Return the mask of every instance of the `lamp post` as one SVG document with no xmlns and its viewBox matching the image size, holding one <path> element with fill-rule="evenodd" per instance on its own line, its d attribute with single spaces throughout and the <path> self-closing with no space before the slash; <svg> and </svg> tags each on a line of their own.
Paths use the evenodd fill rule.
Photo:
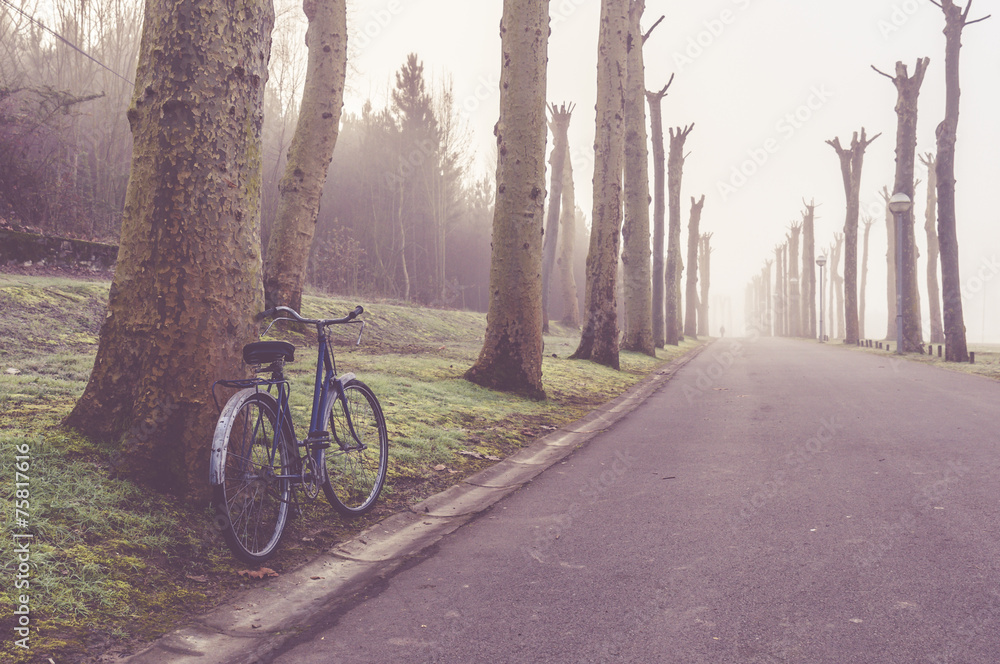
<svg viewBox="0 0 1000 664">
<path fill-rule="evenodd" d="M 821 343 L 824 341 L 825 334 L 824 321 L 824 283 L 823 285 L 824 267 L 827 262 L 827 258 L 825 255 L 821 255 L 815 260 L 820 269 L 820 281 L 819 298 L 820 302 L 819 331 L 819 339 Z"/>
<path fill-rule="evenodd" d="M 911 208 L 912 202 L 908 195 L 902 192 L 896 192 L 890 199 L 888 205 L 890 210 L 893 214 L 896 226 L 896 237 L 897 247 L 896 258 L 897 324 L 897 345 L 896 354 L 903 354 L 903 281 L 902 277 L 903 271 L 903 218 Z"/>
</svg>

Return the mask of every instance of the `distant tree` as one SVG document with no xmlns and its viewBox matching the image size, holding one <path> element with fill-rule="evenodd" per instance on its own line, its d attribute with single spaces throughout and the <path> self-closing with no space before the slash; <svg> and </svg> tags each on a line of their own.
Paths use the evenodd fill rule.
<svg viewBox="0 0 1000 664">
<path fill-rule="evenodd" d="M 700 274 L 700 291 L 698 317 L 697 334 L 706 337 L 710 336 L 709 319 L 710 262 L 710 257 L 712 252 L 711 243 L 712 233 L 701 233 L 698 250 L 698 263 Z"/>
<path fill-rule="evenodd" d="M 773 260 L 767 260 L 762 275 L 763 303 L 762 320 L 764 336 L 775 336 L 774 322 L 775 320 L 773 298 L 773 292 L 771 286 Z"/>
<path fill-rule="evenodd" d="M 842 147 L 839 138 L 826 142 L 837 151 L 840 162 L 846 200 L 846 218 L 844 228 L 845 249 L 844 254 L 845 263 L 844 272 L 845 308 L 841 310 L 845 323 L 844 342 L 850 344 L 855 344 L 859 341 L 857 290 L 857 241 L 860 206 L 860 192 L 863 157 L 867 146 L 882 134 L 877 134 L 868 140 L 863 127 L 860 136 L 855 132 L 849 149 Z"/>
<path fill-rule="evenodd" d="M 653 209 L 652 282 L 652 310 L 653 336 L 656 347 L 663 347 L 665 330 L 664 308 L 665 302 L 664 292 L 665 286 L 664 258 L 665 238 L 665 157 L 661 102 L 674 78 L 673 74 L 667 84 L 657 92 L 646 91 L 646 96 L 650 111 L 651 125 L 654 180 Z"/>
<path fill-rule="evenodd" d="M 693 123 L 685 127 L 669 128 L 670 139 L 667 174 L 668 208 L 668 220 L 666 278 L 665 345 L 679 345 L 683 327 L 679 323 L 681 316 L 680 288 L 681 262 L 681 215 L 680 202 L 683 167 L 686 156 L 684 152 L 685 141 L 694 127 Z"/>
<path fill-rule="evenodd" d="M 886 254 L 887 272 L 887 310 L 888 311 L 886 341 L 898 339 L 896 329 L 897 291 L 896 282 L 897 278 L 896 269 L 896 254 L 897 256 L 895 218 L 889 207 L 889 202 L 891 195 L 887 187 L 883 186 L 880 194 L 884 201 L 885 219 L 887 230 L 887 250 Z"/>
<path fill-rule="evenodd" d="M 937 212 L 937 186 L 935 157 L 933 153 L 927 153 L 919 158 L 928 171 L 927 190 L 927 203 L 925 211 L 925 229 L 928 250 L 927 265 L 928 305 L 930 320 L 930 342 L 934 344 L 943 344 L 945 340 L 943 329 L 940 288 L 938 276 L 940 251 L 936 228 Z"/>
<path fill-rule="evenodd" d="M 549 127 L 553 136 L 553 148 L 549 159 L 551 178 L 551 182 L 543 248 L 543 261 L 542 268 L 543 290 L 542 302 L 543 308 L 543 332 L 549 332 L 549 317 L 548 306 L 551 277 L 556 261 L 559 237 L 563 185 L 568 161 L 568 130 L 572 115 L 574 105 L 568 106 L 564 103 L 560 109 L 554 105 L 547 106 L 551 117 Z"/>
<path fill-rule="evenodd" d="M 572 160 L 566 158 L 564 167 L 562 193 L 562 207 L 560 221 L 558 265 L 560 277 L 560 288 L 562 296 L 563 313 L 561 323 L 573 329 L 579 329 L 581 323 L 579 297 L 574 268 L 576 260 L 577 211 L 575 199 Z"/>
<path fill-rule="evenodd" d="M 648 159 L 645 104 L 645 82 L 643 46 L 649 35 L 662 18 L 643 35 L 640 22 L 645 8 L 645 0 L 629 0 L 629 30 L 627 42 L 627 72 L 625 96 L 624 181 L 624 213 L 622 253 L 625 327 L 622 349 L 654 356 L 656 347 L 653 331 L 651 280 Z"/>
<path fill-rule="evenodd" d="M 945 17 L 946 52 L 945 57 L 946 104 L 945 118 L 936 128 L 937 148 L 936 166 L 938 210 L 938 230 L 942 275 L 943 321 L 947 361 L 968 362 L 968 352 L 962 302 L 955 206 L 955 151 L 960 104 L 960 69 L 959 64 L 962 32 L 966 26 L 985 20 L 990 16 L 970 21 L 968 17 L 972 4 L 970 0 L 964 10 L 952 0 L 930 1 L 942 9 Z"/>
<path fill-rule="evenodd" d="M 790 227 L 790 232 L 788 236 L 789 260 L 789 308 L 790 334 L 794 337 L 802 337 L 801 320 L 801 313 L 799 267 L 799 244 L 802 227 L 801 223 L 793 223 Z"/>
<path fill-rule="evenodd" d="M 545 102 L 549 12 L 548 0 L 505 0 L 500 28 L 503 58 L 500 80 L 500 116 L 495 129 L 499 151 L 490 279 L 490 300 L 484 344 L 478 359 L 464 376 L 472 382 L 490 388 L 526 394 L 533 398 L 545 398 L 542 382 L 542 247 L 545 188 L 545 147 L 547 134 Z"/>
<path fill-rule="evenodd" d="M 309 23 L 306 36 L 309 58 L 296 129 L 292 139 L 284 174 L 278 186 L 279 196 L 276 221 L 271 233 L 264 268 L 265 306 L 289 306 L 298 311 L 301 307 L 301 301 L 323 188 L 339 134 L 347 61 L 347 35 L 346 0 L 307 0 L 302 4 Z"/>
<path fill-rule="evenodd" d="M 207 495 L 205 438 L 218 417 L 207 389 L 215 379 L 242 375 L 241 347 L 256 336 L 254 317 L 263 307 L 259 231 L 261 173 L 261 113 L 273 16 L 271 2 L 246 2 L 237 6 L 221 0 L 148 1 L 133 103 L 128 112 L 135 143 L 117 266 L 94 367 L 85 391 L 65 423 L 118 449 L 121 471 L 137 481 L 192 498 Z"/>
<path fill-rule="evenodd" d="M 873 67 L 875 71 L 892 81 L 897 90 L 896 110 L 898 118 L 896 152 L 896 169 L 893 193 L 905 193 L 913 202 L 915 189 L 914 176 L 914 167 L 917 138 L 917 104 L 920 89 L 930 58 L 919 58 L 913 76 L 908 75 L 907 66 L 898 60 L 896 64 L 894 77 Z M 907 212 L 899 215 L 902 226 L 902 233 L 897 232 L 897 238 L 902 236 L 902 250 L 899 254 L 903 262 L 902 278 L 903 340 L 903 352 L 923 352 L 922 336 L 919 303 L 918 278 L 916 267 L 916 247 L 914 227 L 914 211 L 912 206 Z"/>
<path fill-rule="evenodd" d="M 863 236 L 863 251 L 861 265 L 861 273 L 859 293 L 859 338 L 865 339 L 865 326 L 866 292 L 869 251 L 869 241 L 870 231 L 875 221 L 870 217 L 866 216 L 863 220 L 864 233 Z"/>
<path fill-rule="evenodd" d="M 830 323 L 831 338 L 846 339 L 845 291 L 845 278 L 839 273 L 840 261 L 845 239 L 845 233 L 835 234 L 835 243 L 832 249 L 832 259 L 830 263 L 831 281 Z M 833 316 L 835 311 L 837 320 L 836 335 L 834 335 Z M 836 306 L 834 309 L 834 296 L 836 300 Z"/>
<path fill-rule="evenodd" d="M 705 200 L 705 195 L 698 200 L 691 196 L 691 207 L 688 230 L 687 273 L 685 302 L 686 306 L 684 333 L 686 337 L 697 338 L 698 326 L 699 295 L 698 290 L 698 254 L 700 235 L 700 221 Z"/>
<path fill-rule="evenodd" d="M 619 339 L 616 294 L 623 206 L 622 177 L 624 150 L 624 122 L 625 74 L 627 67 L 628 0 L 602 0 L 598 52 L 595 153 L 592 227 L 587 262 L 587 274 L 585 290 L 585 318 L 579 346 L 571 357 L 575 359 L 587 359 L 619 369 Z"/>
<path fill-rule="evenodd" d="M 787 284 L 786 280 L 784 255 L 785 251 L 785 244 L 775 246 L 774 250 L 776 271 L 775 280 L 775 309 L 776 325 L 775 336 L 787 336 L 786 321 L 787 306 L 786 291 Z"/>
<path fill-rule="evenodd" d="M 803 254 L 803 274 L 805 302 L 803 304 L 803 312 L 807 323 L 804 327 L 803 334 L 813 339 L 817 338 L 816 276 L 815 237 L 814 233 L 815 215 L 815 201 L 807 203 L 803 200 L 806 209 L 802 212 Z"/>
</svg>

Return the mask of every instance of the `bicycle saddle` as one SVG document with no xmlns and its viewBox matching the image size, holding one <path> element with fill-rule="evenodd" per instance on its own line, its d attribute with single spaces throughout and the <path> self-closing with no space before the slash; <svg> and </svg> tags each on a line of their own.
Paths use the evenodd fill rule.
<svg viewBox="0 0 1000 664">
<path fill-rule="evenodd" d="M 290 343 L 283 341 L 260 341 L 248 344 L 243 347 L 243 359 L 247 364 L 256 365 L 261 365 L 270 364 L 279 360 L 290 362 L 294 360 L 294 346 Z"/>
</svg>

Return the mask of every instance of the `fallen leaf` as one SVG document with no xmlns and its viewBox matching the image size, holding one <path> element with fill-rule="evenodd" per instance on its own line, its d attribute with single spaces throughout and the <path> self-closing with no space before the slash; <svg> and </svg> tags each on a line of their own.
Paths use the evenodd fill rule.
<svg viewBox="0 0 1000 664">
<path fill-rule="evenodd" d="M 500 461 L 503 460 L 499 457 L 491 455 L 486 455 L 483 457 L 487 460 L 496 461 Z"/>
<path fill-rule="evenodd" d="M 433 470 L 440 472 L 446 469 L 446 466 L 443 464 L 439 464 L 435 466 L 434 466 Z"/>
<path fill-rule="evenodd" d="M 11 368 L 6 369 L 6 373 L 10 375 L 17 375 L 21 373 L 20 369 L 18 369 L 14 367 L 9 367 Z"/>
<path fill-rule="evenodd" d="M 185 574 L 185 578 L 201 583 L 207 583 L 208 579 L 206 575 L 200 575 L 196 576 Z"/>
</svg>

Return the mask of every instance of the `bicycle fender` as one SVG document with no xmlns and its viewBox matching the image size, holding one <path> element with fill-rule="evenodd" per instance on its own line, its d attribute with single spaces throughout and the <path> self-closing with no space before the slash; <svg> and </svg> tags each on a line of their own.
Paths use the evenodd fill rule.
<svg viewBox="0 0 1000 664">
<path fill-rule="evenodd" d="M 233 418 L 245 399 L 256 392 L 256 388 L 246 388 L 233 395 L 228 401 L 220 414 L 214 434 L 211 453 L 209 482 L 211 486 L 222 484 L 224 475 L 226 440 L 226 433 Z"/>
<path fill-rule="evenodd" d="M 341 375 L 338 379 L 342 385 L 346 385 L 349 381 L 357 379 L 355 373 L 348 372 Z"/>
</svg>

